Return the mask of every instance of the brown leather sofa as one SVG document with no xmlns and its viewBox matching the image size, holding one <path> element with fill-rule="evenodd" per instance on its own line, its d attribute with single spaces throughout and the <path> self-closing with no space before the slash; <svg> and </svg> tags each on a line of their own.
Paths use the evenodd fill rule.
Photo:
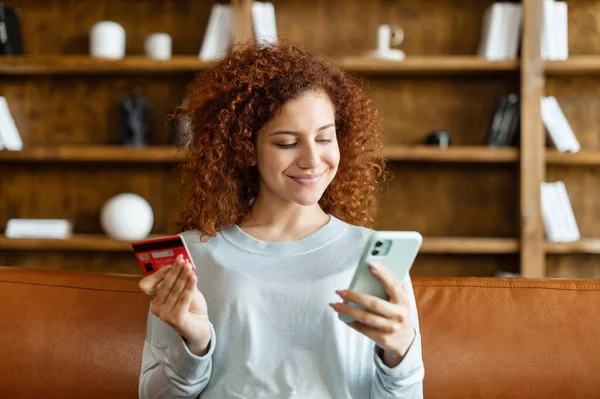
<svg viewBox="0 0 600 399">
<path fill-rule="evenodd" d="M 458 278 L 413 279 L 419 309 L 425 369 L 424 398 L 600 398 L 600 280 L 549 280 Z M 0 398 L 136 398 L 149 301 L 137 288 L 138 276 L 132 276 L 11 268 L 0 268 Z"/>
</svg>

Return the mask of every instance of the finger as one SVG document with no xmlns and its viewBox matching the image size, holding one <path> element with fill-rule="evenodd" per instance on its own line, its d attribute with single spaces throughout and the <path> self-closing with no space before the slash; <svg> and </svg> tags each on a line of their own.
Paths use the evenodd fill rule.
<svg viewBox="0 0 600 399">
<path fill-rule="evenodd" d="M 381 265 L 377 264 L 369 264 L 372 273 L 378 278 L 384 287 L 390 299 L 390 303 L 399 303 L 400 292 L 401 288 L 400 284 L 390 271 Z"/>
<path fill-rule="evenodd" d="M 361 333 L 376 342 L 380 342 L 382 339 L 381 332 L 378 330 L 355 321 L 356 322 L 347 323 L 347 325 L 360 333 Z"/>
<path fill-rule="evenodd" d="M 336 291 L 341 298 L 348 302 L 352 302 L 362 306 L 369 311 L 385 318 L 397 320 L 401 319 L 402 317 L 397 305 L 382 299 L 374 296 L 356 292 L 351 290 L 345 290 L 341 291 Z"/>
<path fill-rule="evenodd" d="M 191 274 L 191 265 L 187 262 L 185 262 L 179 275 L 177 280 L 174 284 L 173 287 L 167 297 L 164 306 L 169 311 L 173 311 L 173 310 L 179 301 L 180 297 L 186 286 L 189 278 Z"/>
<path fill-rule="evenodd" d="M 365 310 L 356 308 L 352 306 L 342 303 L 331 304 L 332 306 L 337 312 L 348 316 L 360 323 L 377 330 L 380 332 L 395 332 L 397 328 L 396 327 L 395 322 Z"/>
<path fill-rule="evenodd" d="M 159 271 L 153 273 L 145 277 L 138 283 L 139 287 L 144 293 L 152 298 L 154 298 L 156 294 L 158 284 L 163 281 L 167 273 L 171 268 L 171 266 L 162 267 Z"/>
<path fill-rule="evenodd" d="M 182 270 L 183 262 L 181 254 L 176 259 L 171 269 L 165 277 L 161 286 L 157 288 L 157 292 L 156 296 L 154 300 L 155 304 L 162 306 L 165 302 L 168 296 L 179 276 Z"/>
<path fill-rule="evenodd" d="M 179 300 L 178 306 L 179 306 L 186 311 L 199 314 L 201 313 L 194 311 L 193 312 L 190 308 L 194 293 L 197 287 L 197 277 L 193 272 L 188 279 L 184 290 Z"/>
</svg>

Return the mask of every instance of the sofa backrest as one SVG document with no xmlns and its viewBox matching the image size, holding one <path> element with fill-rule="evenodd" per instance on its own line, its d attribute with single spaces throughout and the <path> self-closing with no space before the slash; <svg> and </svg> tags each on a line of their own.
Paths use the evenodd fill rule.
<svg viewBox="0 0 600 399">
<path fill-rule="evenodd" d="M 424 398 L 544 398 L 559 397 L 600 398 L 600 350 L 597 342 L 600 331 L 600 280 L 547 280 L 464 278 L 412 278 L 419 311 L 425 369 Z M 19 399 L 35 397 L 54 398 L 136 398 L 149 301 L 137 288 L 140 276 L 131 276 L 0 267 L 0 397 Z"/>
</svg>

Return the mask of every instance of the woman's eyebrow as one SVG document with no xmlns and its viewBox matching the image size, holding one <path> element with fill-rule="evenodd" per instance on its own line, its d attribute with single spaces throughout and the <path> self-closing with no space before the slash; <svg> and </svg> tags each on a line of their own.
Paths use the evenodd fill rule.
<svg viewBox="0 0 600 399">
<path fill-rule="evenodd" d="M 297 136 L 301 135 L 299 132 L 283 130 L 279 130 L 274 132 L 269 136 L 282 135 L 292 135 Z M 333 123 L 323 126 L 316 130 L 319 132 L 327 129 L 331 127 L 335 127 L 335 123 Z"/>
</svg>

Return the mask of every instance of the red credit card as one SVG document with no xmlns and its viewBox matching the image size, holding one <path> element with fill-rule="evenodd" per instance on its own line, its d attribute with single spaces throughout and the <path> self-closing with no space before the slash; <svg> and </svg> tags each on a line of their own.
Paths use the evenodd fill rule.
<svg viewBox="0 0 600 399">
<path fill-rule="evenodd" d="M 162 267 L 172 265 L 179 254 L 183 255 L 184 260 L 188 260 L 192 265 L 195 271 L 195 267 L 188 249 L 181 235 L 174 235 L 157 238 L 149 239 L 133 242 L 131 244 L 133 248 L 135 255 L 142 270 L 145 275 L 149 275 L 157 271 Z"/>
</svg>

